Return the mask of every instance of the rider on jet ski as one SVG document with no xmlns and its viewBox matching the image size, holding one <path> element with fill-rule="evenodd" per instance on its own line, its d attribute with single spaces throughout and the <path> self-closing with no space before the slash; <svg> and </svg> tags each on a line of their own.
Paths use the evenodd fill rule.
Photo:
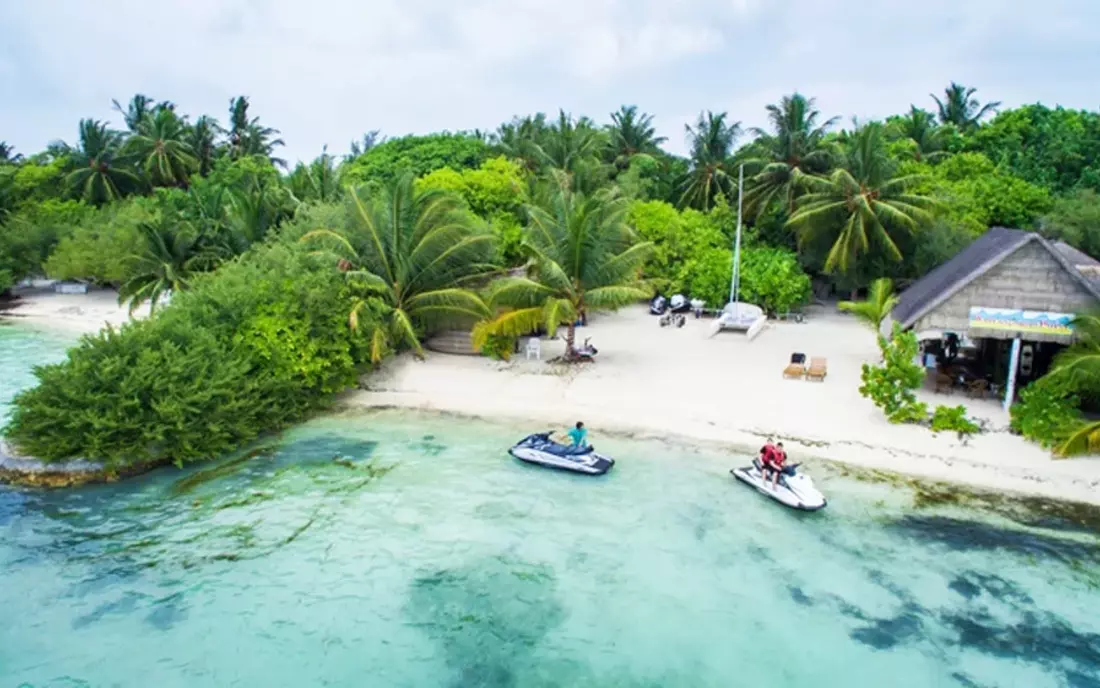
<svg viewBox="0 0 1100 688">
<path fill-rule="evenodd" d="M 769 441 L 761 450 L 761 463 L 762 467 L 761 471 L 762 481 L 767 484 L 769 472 L 772 477 L 772 491 L 776 489 L 779 476 L 784 471 L 786 458 L 786 453 L 781 442 L 774 445 Z"/>
</svg>

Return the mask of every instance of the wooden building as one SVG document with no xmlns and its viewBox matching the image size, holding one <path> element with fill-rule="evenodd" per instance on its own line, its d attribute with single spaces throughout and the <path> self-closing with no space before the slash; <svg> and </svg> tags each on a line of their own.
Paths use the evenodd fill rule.
<svg viewBox="0 0 1100 688">
<path fill-rule="evenodd" d="M 985 364 L 1000 367 L 997 381 L 1004 389 L 1006 409 L 1014 398 L 1017 382 L 1025 383 L 1044 374 L 1055 354 L 1073 341 L 1072 319 L 1076 314 L 1100 308 L 1100 262 L 1061 242 L 1053 243 L 1033 232 L 994 227 L 948 261 L 905 289 L 884 327 L 891 328 L 894 322 L 914 331 L 923 343 L 954 337 L 973 343 Z"/>
</svg>

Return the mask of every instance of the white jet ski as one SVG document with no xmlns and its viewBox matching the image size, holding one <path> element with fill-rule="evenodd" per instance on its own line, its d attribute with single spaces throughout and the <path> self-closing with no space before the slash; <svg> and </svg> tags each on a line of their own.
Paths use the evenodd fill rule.
<svg viewBox="0 0 1100 688">
<path fill-rule="evenodd" d="M 796 470 L 798 464 L 792 464 L 784 469 L 774 490 L 772 489 L 770 472 L 766 482 L 761 472 L 761 464 L 759 459 L 754 459 L 752 466 L 730 470 L 731 474 L 739 480 L 755 488 L 763 494 L 789 507 L 802 510 L 813 511 L 824 508 L 827 504 L 825 496 L 815 488 L 809 476 Z"/>
<path fill-rule="evenodd" d="M 513 446 L 508 452 L 515 458 L 525 462 L 573 472 L 594 475 L 605 474 L 614 464 L 614 460 L 595 452 L 592 446 L 577 447 L 557 443 L 550 439 L 550 433 L 537 433 L 528 436 Z"/>
</svg>

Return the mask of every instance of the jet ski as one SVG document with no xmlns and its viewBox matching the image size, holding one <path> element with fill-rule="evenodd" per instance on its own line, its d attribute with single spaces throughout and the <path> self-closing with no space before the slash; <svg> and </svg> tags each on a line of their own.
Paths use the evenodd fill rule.
<svg viewBox="0 0 1100 688">
<path fill-rule="evenodd" d="M 673 313 L 684 313 L 690 310 L 690 303 L 684 295 L 680 294 L 676 294 L 671 297 L 668 304 L 669 310 Z"/>
<path fill-rule="evenodd" d="M 668 302 L 666 298 L 658 294 L 654 296 L 650 303 L 649 310 L 652 315 L 663 315 L 668 308 Z"/>
<path fill-rule="evenodd" d="M 814 486 L 809 476 L 796 470 L 798 463 L 784 467 L 774 491 L 771 485 L 771 474 L 765 482 L 761 470 L 762 466 L 759 459 L 754 459 L 752 466 L 730 470 L 731 474 L 739 480 L 755 488 L 763 494 L 789 507 L 807 511 L 814 511 L 824 508 L 827 503 L 825 498 Z"/>
<path fill-rule="evenodd" d="M 508 452 L 517 459 L 529 463 L 579 473 L 594 475 L 603 475 L 614 465 L 614 460 L 595 452 L 592 446 L 575 447 L 558 443 L 550 439 L 550 433 L 536 433 L 528 436 L 513 446 Z"/>
</svg>

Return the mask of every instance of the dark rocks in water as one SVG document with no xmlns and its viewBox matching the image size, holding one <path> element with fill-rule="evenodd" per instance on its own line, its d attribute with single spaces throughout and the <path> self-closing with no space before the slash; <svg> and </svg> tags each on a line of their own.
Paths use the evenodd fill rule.
<svg viewBox="0 0 1100 688">
<path fill-rule="evenodd" d="M 183 598 L 183 593 L 176 593 L 167 597 L 154 602 L 154 608 L 145 618 L 146 623 L 162 631 L 171 629 L 176 624 L 186 618 L 188 609 L 182 604 Z"/>
<path fill-rule="evenodd" d="M 1078 632 L 1062 619 L 1048 612 L 1032 610 L 1024 613 L 1018 623 L 1002 624 L 985 611 L 955 612 L 943 614 L 940 621 L 956 632 L 958 644 L 963 648 L 977 651 L 986 655 L 1032 663 L 1060 670 L 1070 662 L 1087 671 L 1100 667 L 1100 634 Z"/>
<path fill-rule="evenodd" d="M 878 650 L 885 650 L 890 649 L 920 633 L 922 626 L 921 618 L 915 613 L 907 611 L 892 618 L 876 620 L 873 624 L 853 630 L 849 635 L 855 640 Z"/>
<path fill-rule="evenodd" d="M 110 615 L 131 613 L 137 608 L 142 596 L 136 593 L 128 592 L 118 599 L 100 604 L 89 613 L 76 618 L 72 623 L 72 627 L 78 630 L 91 625 Z"/>
<path fill-rule="evenodd" d="M 813 606 L 813 601 L 809 596 L 804 593 L 800 587 L 791 585 L 793 586 L 788 586 L 788 592 L 792 600 L 797 604 L 804 606 Z"/>
<path fill-rule="evenodd" d="M 942 544 L 953 550 L 962 551 L 974 549 L 1002 549 L 1039 557 L 1067 560 L 1088 559 L 1100 562 L 1100 546 L 1060 537 L 999 526 L 993 524 L 941 516 L 906 515 L 887 524 L 887 528 L 900 532 L 911 537 Z"/>
<path fill-rule="evenodd" d="M 965 688 L 984 688 L 979 684 L 977 683 L 965 674 L 961 672 L 954 672 L 950 676 L 956 680 L 959 684 Z"/>
<path fill-rule="evenodd" d="M 1096 672 L 1089 675 L 1072 671 L 1065 671 L 1064 675 L 1067 685 L 1071 688 L 1100 688 L 1100 677 Z M 1099 667 L 1096 671 L 1100 671 Z"/>
<path fill-rule="evenodd" d="M 949 583 L 948 587 L 968 599 L 973 599 L 983 592 L 1000 602 L 1006 603 L 1014 606 L 1032 605 L 1034 600 L 1014 583 L 994 574 L 989 574 L 973 571 L 966 571 L 961 573 Z"/>
<path fill-rule="evenodd" d="M 539 666 L 534 654 L 541 640 L 565 618 L 565 612 L 557 594 L 556 577 L 552 569 L 540 565 L 511 560 L 502 556 L 477 559 L 464 566 L 421 575 L 412 583 L 405 606 L 409 618 L 440 646 L 447 661 L 457 676 L 456 685 L 516 686 L 529 685 L 525 678 Z"/>
<path fill-rule="evenodd" d="M 274 451 L 274 447 L 260 447 L 224 461 L 208 468 L 201 469 L 179 480 L 172 486 L 171 491 L 174 496 L 185 494 L 204 484 L 214 480 L 235 474 L 244 468 L 245 464 L 257 457 L 270 457 Z"/>
<path fill-rule="evenodd" d="M 981 592 L 981 588 L 973 582 L 964 576 L 958 576 L 951 581 L 948 585 L 950 589 L 969 600 L 978 596 Z"/>
<path fill-rule="evenodd" d="M 344 460 L 361 461 L 371 457 L 379 444 L 374 441 L 357 439 L 334 433 L 329 433 L 290 442 L 279 447 L 279 453 L 291 453 L 303 456 L 305 461 L 321 461 Z"/>
</svg>

